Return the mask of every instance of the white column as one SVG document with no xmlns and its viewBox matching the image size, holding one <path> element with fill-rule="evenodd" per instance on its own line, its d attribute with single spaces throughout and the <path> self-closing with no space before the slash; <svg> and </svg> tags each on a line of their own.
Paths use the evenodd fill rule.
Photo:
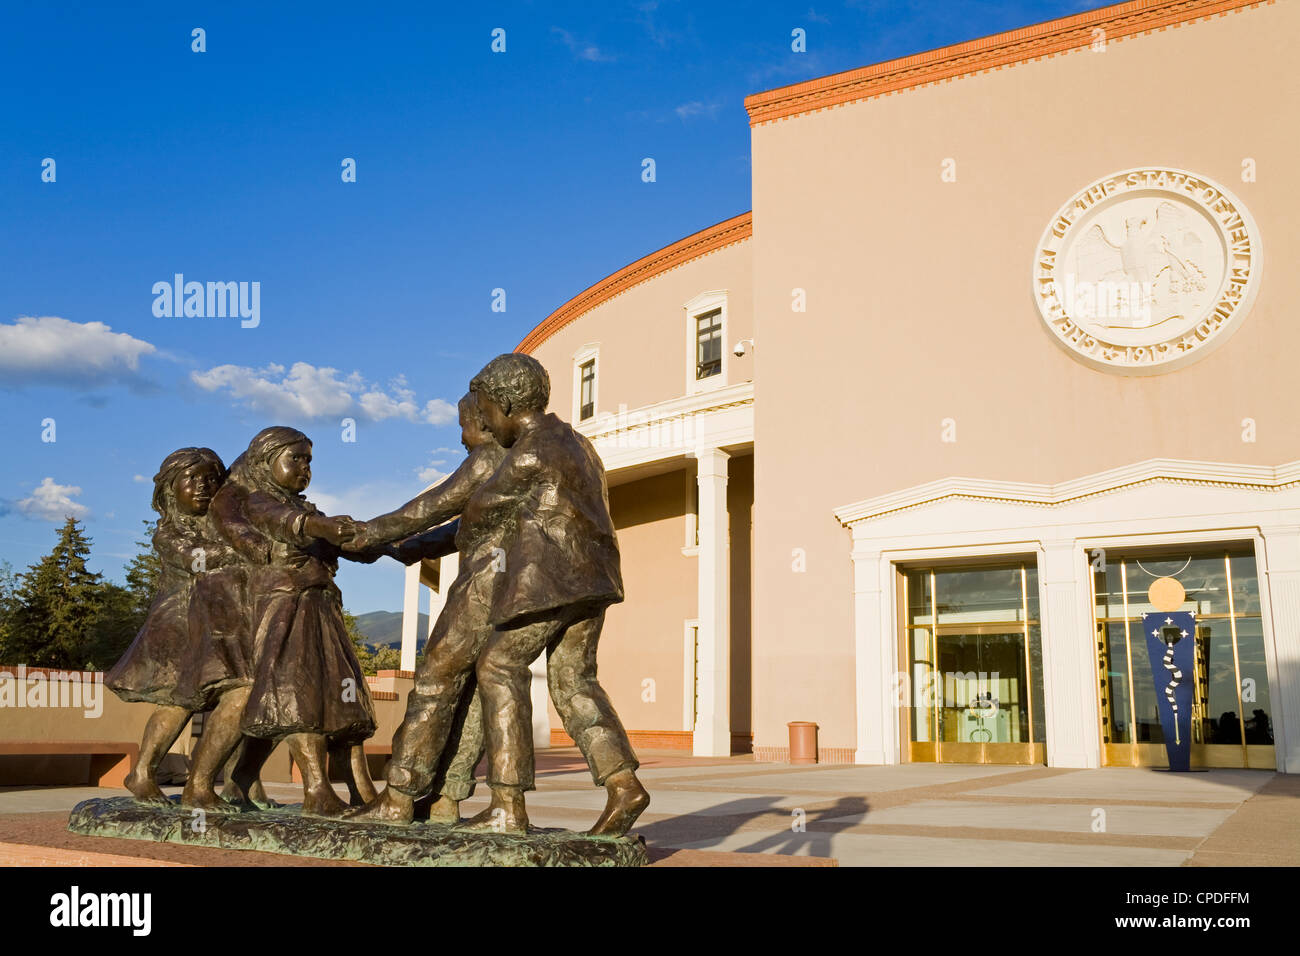
<svg viewBox="0 0 1300 956">
<path fill-rule="evenodd" d="M 1266 654 L 1269 666 L 1271 719 L 1273 723 L 1277 770 L 1289 773 L 1300 773 L 1300 662 L 1300 602 L 1300 527 L 1292 526 L 1262 527 L 1266 556 L 1264 580 L 1259 581 L 1261 592 L 1266 591 L 1266 621 L 1272 634 L 1265 633 Z"/>
<path fill-rule="evenodd" d="M 729 531 L 727 505 L 727 474 L 729 455 L 717 447 L 696 449 L 699 496 L 698 535 L 699 703 L 693 738 L 693 753 L 697 756 L 729 756 L 731 751 L 729 720 L 730 585 L 729 562 Z"/>
<path fill-rule="evenodd" d="M 547 679 L 547 658 L 544 650 L 531 665 L 532 680 L 530 684 L 532 708 L 532 733 L 534 750 L 549 749 L 551 745 L 550 736 L 551 727 L 548 708 L 549 694 Z"/>
<path fill-rule="evenodd" d="M 439 567 L 438 579 L 439 585 L 438 590 L 430 589 L 430 606 L 427 625 L 426 641 L 431 638 L 438 618 L 445 606 L 447 593 L 451 585 L 457 577 L 459 569 L 459 554 L 454 552 L 438 559 Z"/>
<path fill-rule="evenodd" d="M 405 571 L 400 668 L 407 671 L 413 671 L 415 667 L 420 591 L 420 566 L 418 562 L 406 567 Z"/>
<path fill-rule="evenodd" d="M 897 763 L 897 727 L 898 707 L 892 679 L 897 668 L 893 654 L 893 643 L 881 622 L 889 615 L 883 601 L 881 556 L 880 551 L 853 550 L 856 706 L 857 729 L 854 761 L 857 765 Z"/>
<path fill-rule="evenodd" d="M 1100 766 L 1100 745 L 1098 725 L 1096 673 L 1092 612 L 1088 605 L 1090 591 L 1087 581 L 1089 567 L 1084 550 L 1073 540 L 1046 541 L 1039 558 L 1043 600 L 1040 625 L 1042 641 L 1045 725 L 1048 766 L 1057 767 L 1095 768 Z"/>
</svg>

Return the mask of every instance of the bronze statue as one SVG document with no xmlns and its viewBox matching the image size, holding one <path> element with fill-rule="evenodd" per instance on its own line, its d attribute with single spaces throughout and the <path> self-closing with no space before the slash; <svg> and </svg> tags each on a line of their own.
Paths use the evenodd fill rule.
<svg viewBox="0 0 1300 956">
<path fill-rule="evenodd" d="M 431 822 L 454 823 L 460 822 L 459 803 L 475 791 L 474 771 L 484 752 L 482 706 L 475 679 L 471 673 L 467 681 L 450 728 L 448 741 L 443 752 L 451 756 L 434 769 L 428 795 L 415 802 L 416 818 L 426 816 Z M 454 487 L 476 487 L 499 466 L 506 453 L 482 424 L 473 395 L 468 393 L 457 403 L 462 442 L 468 457 L 450 480 Z M 439 558 L 457 551 L 458 521 L 452 521 L 401 541 L 392 550 L 392 555 L 407 564 L 428 558 Z M 378 526 L 367 522 L 365 536 L 369 540 L 401 536 L 407 529 L 427 527 L 430 517 L 423 513 L 433 497 L 422 495 L 400 510 L 376 519 Z M 473 560 L 473 554 L 461 553 L 462 570 Z M 443 636 L 435 621 L 435 630 L 430 639 L 430 646 Z"/>
<path fill-rule="evenodd" d="M 331 754 L 349 771 L 349 789 L 359 802 L 373 795 L 360 746 L 376 727 L 369 691 L 343 622 L 341 596 L 333 582 L 342 543 L 355 533 L 356 525 L 349 517 L 324 517 L 302 494 L 310 483 L 311 441 L 297 430 L 277 425 L 259 432 L 232 467 L 229 479 L 211 502 L 217 529 L 248 561 L 248 610 L 254 650 L 252 683 L 227 696 L 233 703 L 225 711 L 219 706 L 200 741 L 183 803 L 188 806 L 220 806 L 211 781 L 244 736 L 244 752 L 233 772 L 234 782 L 247 794 L 259 768 L 278 740 L 285 739 L 304 779 L 304 815 L 337 816 L 346 808 L 328 782 L 328 759 Z M 376 555 L 351 554 L 352 560 L 373 560 Z"/>
<path fill-rule="evenodd" d="M 603 467 L 589 441 L 546 409 L 551 385 L 543 367 L 529 355 L 500 355 L 476 374 L 458 408 L 467 458 L 454 474 L 400 508 L 366 523 L 321 514 L 303 495 L 311 480 L 311 440 L 283 425 L 262 430 L 227 474 L 218 457 L 208 449 L 182 449 L 166 459 L 155 481 L 154 505 L 161 515 L 155 545 L 164 562 L 163 586 L 146 626 L 110 676 L 110 685 L 126 699 L 158 703 L 128 785 L 140 800 L 166 801 L 153 778 L 159 761 L 193 711 L 216 705 L 198 745 L 182 802 L 185 807 L 230 808 L 214 790 L 216 774 L 229 761 L 228 790 L 238 802 L 270 808 L 257 773 L 278 740 L 285 740 L 304 777 L 303 816 L 340 816 L 346 808 L 328 782 L 329 764 L 343 768 L 353 806 L 349 821 L 410 822 L 427 800 L 432 822 L 459 823 L 459 803 L 474 791 L 474 766 L 487 751 L 490 807 L 465 824 L 466 828 L 529 832 L 524 794 L 534 786 L 529 664 L 546 651 L 550 693 L 567 731 L 579 746 L 608 802 L 589 834 L 623 836 L 649 803 L 626 732 L 596 677 L 596 651 L 606 607 L 624 599 L 619 557 Z M 366 771 L 362 742 L 376 729 L 373 705 L 343 621 L 341 596 L 333 581 L 339 557 L 370 563 L 385 554 L 407 563 L 455 552 L 462 557 L 407 701 L 406 718 L 395 736 L 385 791 L 377 796 Z"/>
<path fill-rule="evenodd" d="M 159 763 L 191 717 L 217 701 L 218 712 L 238 705 L 238 688 L 250 685 L 252 674 L 242 654 L 224 654 L 222 644 L 203 639 L 210 616 L 242 605 L 242 570 L 238 554 L 217 535 L 210 522 L 209 506 L 228 474 L 219 456 L 209 448 L 186 447 L 167 455 L 155 476 L 152 507 L 160 515 L 152 541 L 161 569 L 158 591 L 140 633 L 105 678 L 107 684 L 122 700 L 151 702 L 157 705 L 145 728 L 136 765 L 124 780 L 127 787 L 140 801 L 167 803 L 156 779 Z M 249 781 L 250 798 L 263 804 L 268 802 L 257 778 Z M 229 636 L 238 644 L 241 614 L 235 614 L 236 624 Z"/>
<path fill-rule="evenodd" d="M 528 823 L 523 794 L 534 787 L 529 664 L 545 649 L 551 695 L 567 731 L 585 755 L 596 783 L 608 789 L 607 807 L 589 833 L 621 836 L 647 806 L 650 798 L 634 773 L 638 764 L 626 734 L 596 676 L 596 647 L 606 607 L 623 599 L 619 559 L 602 464 L 588 441 L 546 409 L 551 384 L 544 368 L 531 356 L 512 352 L 495 358 L 472 380 L 470 388 L 483 423 L 506 452 L 499 465 L 485 476 L 486 460 L 474 452 L 454 475 L 397 511 L 368 523 L 344 548 L 365 550 L 461 516 L 455 540 L 463 559 L 408 699 L 406 718 L 394 739 L 387 788 L 374 803 L 350 819 L 400 823 L 412 820 L 415 799 L 427 792 L 446 748 L 468 680 L 475 674 L 483 702 L 492 804 L 467 825 L 526 834 Z"/>
</svg>

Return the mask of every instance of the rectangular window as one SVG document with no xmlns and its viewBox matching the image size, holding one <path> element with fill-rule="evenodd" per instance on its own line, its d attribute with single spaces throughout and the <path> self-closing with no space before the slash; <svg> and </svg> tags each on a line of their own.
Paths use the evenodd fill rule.
<svg viewBox="0 0 1300 956">
<path fill-rule="evenodd" d="M 594 416 L 596 362 L 594 358 L 580 365 L 580 397 L 579 420 L 586 420 Z"/>
<path fill-rule="evenodd" d="M 722 373 L 722 309 L 718 308 L 696 317 L 696 380 L 700 381 Z"/>
</svg>

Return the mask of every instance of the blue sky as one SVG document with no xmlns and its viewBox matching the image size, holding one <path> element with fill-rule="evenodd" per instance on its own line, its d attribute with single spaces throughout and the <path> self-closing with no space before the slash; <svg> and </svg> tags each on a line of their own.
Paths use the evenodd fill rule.
<svg viewBox="0 0 1300 956">
<path fill-rule="evenodd" d="M 681 236 L 750 208 L 749 131 L 742 98 L 751 93 L 1096 7 L 1077 0 L 717 4 L 662 2 L 408 5 L 139 4 L 129 12 L 11 5 L 0 33 L 0 216 L 0 448 L 0 557 L 21 570 L 49 549 L 64 512 L 82 517 L 94 542 L 91 566 L 117 580 L 147 517 L 152 475 L 167 452 L 188 444 L 211 445 L 229 464 L 265 424 L 295 424 L 315 439 L 314 482 L 307 495 L 327 510 L 367 518 L 396 506 L 462 459 L 452 408 L 473 372 L 586 285 Z M 178 273 L 188 281 L 260 283 L 259 325 L 244 329 L 239 318 L 155 316 L 153 285 Z M 339 572 L 346 605 L 355 612 L 401 608 L 401 573 L 388 561 Z M 806 30 L 807 53 L 790 50 L 794 28 Z M 356 419 L 356 442 L 342 441 L 342 419 Z M 341 181 L 343 159 L 356 160 L 356 182 Z M 491 52 L 493 29 L 505 29 L 505 53 Z M 656 160 L 656 182 L 640 179 L 645 157 Z M 192 51 L 194 28 L 205 30 L 206 52 Z M 54 159 L 54 182 L 42 182 L 44 159 Z M 491 309 L 497 288 L 505 289 L 505 312 Z"/>
</svg>

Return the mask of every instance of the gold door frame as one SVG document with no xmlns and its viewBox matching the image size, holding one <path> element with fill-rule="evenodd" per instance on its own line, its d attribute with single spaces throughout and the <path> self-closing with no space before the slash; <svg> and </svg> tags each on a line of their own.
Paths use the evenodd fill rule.
<svg viewBox="0 0 1300 956">
<path fill-rule="evenodd" d="M 1021 591 L 1021 620 L 1016 621 L 939 625 L 937 609 L 937 591 L 934 567 L 909 569 L 927 571 L 930 579 L 930 623 L 928 627 L 912 626 L 908 596 L 907 568 L 897 567 L 901 634 L 899 652 L 906 671 L 911 698 L 906 705 L 910 719 L 900 722 L 901 739 L 908 762 L 1020 765 L 1042 765 L 1046 763 L 1045 742 L 1034 740 L 1034 695 L 1032 662 L 1030 653 L 1027 578 L 1027 561 L 1019 560 Z M 1017 630 L 1021 632 L 1026 671 L 1024 685 L 1030 740 L 1022 743 L 962 742 L 944 742 L 939 738 L 939 706 L 932 705 L 928 708 L 930 741 L 919 742 L 911 739 L 911 711 L 916 709 L 916 689 L 912 684 L 917 663 L 925 664 L 932 676 L 938 665 L 937 642 L 940 632 L 946 631 L 950 634 L 1013 633 Z M 928 659 L 912 658 L 912 632 L 922 629 L 929 633 L 924 650 Z M 978 562 L 973 567 L 994 562 Z M 952 567 L 968 567 L 963 563 Z"/>
<path fill-rule="evenodd" d="M 1123 592 L 1123 622 L 1128 682 L 1129 735 L 1133 739 L 1128 743 L 1106 742 L 1101 722 L 1106 706 L 1102 688 L 1101 654 L 1094 655 L 1095 668 L 1094 683 L 1099 709 L 1098 728 L 1102 766 L 1141 767 L 1168 767 L 1167 753 L 1163 743 L 1137 742 L 1136 695 L 1134 684 L 1132 636 L 1127 566 L 1132 557 L 1120 559 L 1120 581 Z M 1275 745 L 1247 744 L 1237 629 L 1237 619 L 1231 562 L 1231 546 L 1223 550 L 1226 580 L 1229 631 L 1232 643 L 1234 675 L 1239 716 L 1240 744 L 1211 744 L 1192 742 L 1190 746 L 1190 764 L 1194 767 L 1276 769 Z M 1114 618 L 1098 618 L 1096 571 L 1089 574 L 1094 631 L 1099 641 L 1110 642 L 1105 625 L 1115 622 Z M 1197 635 L 1199 640 L 1202 625 L 1209 620 L 1223 621 L 1222 614 L 1205 618 L 1197 617 Z"/>
</svg>

